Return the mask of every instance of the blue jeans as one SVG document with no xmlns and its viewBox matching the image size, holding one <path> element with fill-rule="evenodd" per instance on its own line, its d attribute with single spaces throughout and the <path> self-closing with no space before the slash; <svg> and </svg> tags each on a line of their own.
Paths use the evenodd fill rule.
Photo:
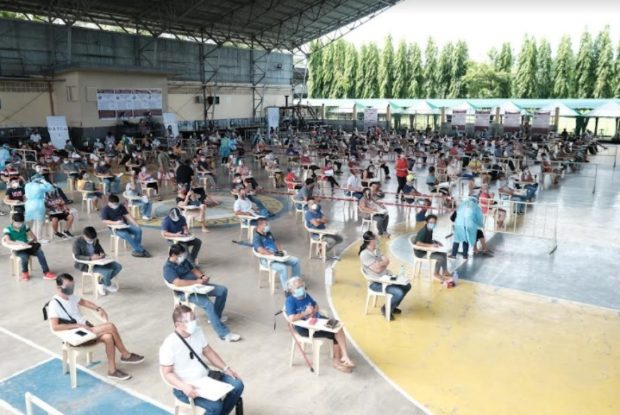
<svg viewBox="0 0 620 415">
<path fill-rule="evenodd" d="M 145 202 L 140 200 L 136 200 L 132 202 L 133 204 L 140 207 L 140 212 L 142 216 L 146 216 L 151 217 L 152 209 L 152 202 L 148 201 L 149 202 Z"/>
<path fill-rule="evenodd" d="M 122 239 L 128 242 L 134 252 L 144 252 L 144 248 L 141 246 L 142 232 L 141 228 L 132 224 L 133 225 L 129 225 L 129 228 L 116 230 L 115 233 Z"/>
<path fill-rule="evenodd" d="M 299 259 L 296 257 L 291 257 L 288 261 L 284 262 L 274 261 L 271 264 L 271 268 L 277 275 L 281 283 L 281 287 L 285 290 L 287 289 L 288 271 L 288 267 L 291 266 L 291 277 L 301 277 L 301 268 Z M 261 263 L 265 266 L 267 266 L 267 262 L 265 259 L 261 259 Z"/>
<path fill-rule="evenodd" d="M 391 312 L 400 305 L 405 296 L 411 289 L 411 284 L 405 285 L 390 285 L 386 288 L 386 292 L 392 295 L 391 304 Z M 376 282 L 370 283 L 370 289 L 377 292 L 382 292 L 382 284 Z"/>
<path fill-rule="evenodd" d="M 271 214 L 270 213 L 265 206 L 260 200 L 259 198 L 254 195 L 247 195 L 246 197 L 253 203 L 254 203 L 259 210 L 259 215 L 262 216 L 268 216 Z"/>
<path fill-rule="evenodd" d="M 119 274 L 122 269 L 122 265 L 117 262 L 113 262 L 105 265 L 94 265 L 93 271 L 101 275 L 103 279 L 103 284 L 110 287 L 112 278 Z"/>
<path fill-rule="evenodd" d="M 39 248 L 34 252 L 32 252 L 32 249 L 28 249 L 15 252 L 15 255 L 19 257 L 21 261 L 21 268 L 22 272 L 28 272 L 28 264 L 29 256 L 36 256 L 42 269 L 43 273 L 49 272 L 49 268 L 44 254 L 41 248 Z"/>
<path fill-rule="evenodd" d="M 349 191 L 345 192 L 345 195 L 351 197 L 351 196 L 358 200 L 358 201 L 362 198 L 363 194 L 362 192 L 347 192 Z"/>
<path fill-rule="evenodd" d="M 107 178 L 103 179 L 103 183 L 107 193 L 116 194 L 120 193 L 120 177 L 119 177 L 112 178 Z"/>
<path fill-rule="evenodd" d="M 207 294 L 193 294 L 189 295 L 189 301 L 204 310 L 214 329 L 219 337 L 222 338 L 231 332 L 226 325 L 220 321 L 226 302 L 228 289 L 226 287 L 213 284 L 209 284 L 215 288 Z M 215 302 L 213 302 L 207 297 L 215 297 Z M 186 294 L 179 294 L 182 296 Z"/>
<path fill-rule="evenodd" d="M 199 397 L 194 399 L 195 406 L 199 407 L 205 410 L 204 415 L 227 415 L 234 409 L 241 396 L 244 389 L 244 385 L 241 380 L 236 379 L 231 376 L 224 374 L 221 381 L 230 384 L 233 388 L 224 398 L 223 400 L 217 401 L 212 401 Z M 187 397 L 181 390 L 173 389 L 173 395 L 179 400 L 185 403 L 189 403 L 189 399 Z"/>
</svg>

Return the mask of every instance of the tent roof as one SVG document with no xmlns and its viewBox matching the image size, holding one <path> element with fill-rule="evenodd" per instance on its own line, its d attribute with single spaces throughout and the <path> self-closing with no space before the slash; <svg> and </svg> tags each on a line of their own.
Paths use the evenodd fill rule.
<svg viewBox="0 0 620 415">
<path fill-rule="evenodd" d="M 538 109 L 538 111 L 550 111 L 551 115 L 555 115 L 556 108 L 559 108 L 559 115 L 562 117 L 571 117 L 579 115 L 579 113 L 573 109 L 568 107 L 566 104 L 560 101 L 554 101 Z"/>
<path fill-rule="evenodd" d="M 586 115 L 590 117 L 599 117 L 616 118 L 620 118 L 620 104 L 617 102 L 611 101 L 602 105 L 587 113 Z"/>
</svg>

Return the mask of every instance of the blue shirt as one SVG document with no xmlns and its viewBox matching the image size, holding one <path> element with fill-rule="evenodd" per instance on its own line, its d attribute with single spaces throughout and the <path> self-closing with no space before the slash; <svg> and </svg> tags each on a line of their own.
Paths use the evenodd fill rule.
<svg viewBox="0 0 620 415">
<path fill-rule="evenodd" d="M 270 231 L 265 234 L 261 234 L 255 231 L 253 241 L 253 249 L 258 251 L 258 248 L 263 248 L 273 252 L 275 252 L 278 250 L 276 245 L 274 236 Z"/>
<path fill-rule="evenodd" d="M 128 214 L 127 208 L 123 205 L 119 205 L 119 207 L 113 210 L 110 206 L 106 205 L 101 210 L 100 216 L 102 220 L 115 221 L 124 220 L 124 216 Z"/>
<path fill-rule="evenodd" d="M 314 211 L 310 209 L 309 209 L 305 212 L 305 216 L 306 226 L 311 229 L 325 229 L 325 224 L 320 224 L 319 226 L 315 226 L 315 225 L 311 223 L 311 221 L 317 219 L 321 219 L 323 216 L 322 212 L 319 210 Z"/>
<path fill-rule="evenodd" d="M 307 293 L 306 293 L 305 297 L 300 299 L 297 298 L 292 295 L 286 298 L 285 307 L 286 313 L 290 316 L 297 314 L 303 313 L 310 304 L 313 308 L 317 304 L 313 298 Z"/>
<path fill-rule="evenodd" d="M 186 219 L 182 215 L 176 223 L 167 215 L 163 220 L 161 224 L 161 229 L 165 232 L 174 233 L 178 233 L 183 231 L 183 227 L 187 225 Z"/>
<path fill-rule="evenodd" d="M 181 265 L 171 262 L 169 258 L 165 264 L 163 268 L 163 274 L 164 278 L 168 283 L 173 284 L 174 280 L 178 278 L 184 280 L 197 280 L 197 278 L 191 271 L 195 268 L 194 264 L 187 260 L 180 264 Z"/>
</svg>

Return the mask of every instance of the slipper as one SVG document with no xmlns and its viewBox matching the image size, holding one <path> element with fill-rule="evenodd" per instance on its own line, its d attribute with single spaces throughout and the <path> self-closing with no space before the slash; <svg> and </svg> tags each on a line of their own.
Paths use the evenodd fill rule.
<svg viewBox="0 0 620 415">
<path fill-rule="evenodd" d="M 334 361 L 333 366 L 333 367 L 342 372 L 351 374 L 350 373 L 352 372 L 352 368 L 349 367 L 337 361 Z"/>
</svg>

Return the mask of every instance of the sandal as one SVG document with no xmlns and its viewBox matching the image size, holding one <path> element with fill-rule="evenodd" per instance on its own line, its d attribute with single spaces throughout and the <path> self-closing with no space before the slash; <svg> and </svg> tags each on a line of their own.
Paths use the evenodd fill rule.
<svg viewBox="0 0 620 415">
<path fill-rule="evenodd" d="M 334 361 L 333 366 L 338 370 L 345 373 L 349 373 L 349 375 L 352 371 L 352 368 L 343 364 L 342 363 L 338 361 Z"/>
</svg>

